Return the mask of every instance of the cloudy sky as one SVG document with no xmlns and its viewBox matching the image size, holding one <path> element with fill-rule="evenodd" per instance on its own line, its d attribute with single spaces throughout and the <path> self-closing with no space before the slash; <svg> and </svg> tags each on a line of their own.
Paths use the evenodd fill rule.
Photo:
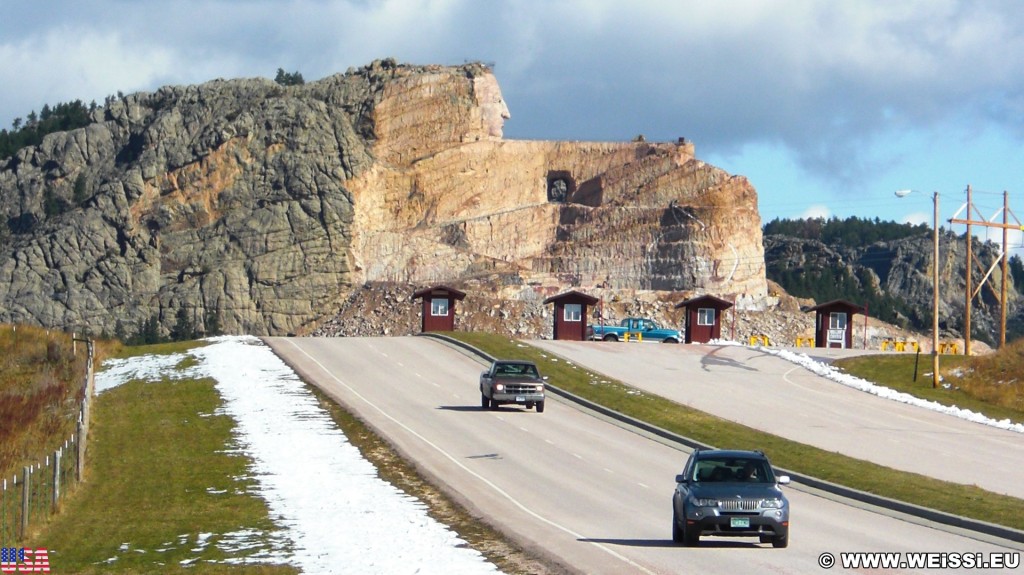
<svg viewBox="0 0 1024 575">
<path fill-rule="evenodd" d="M 864 217 L 932 224 L 931 191 L 940 192 L 941 219 L 951 219 L 964 202 L 968 184 L 974 191 L 975 218 L 1001 220 L 1002 193 L 1008 190 L 1011 212 L 1024 221 L 1024 11 L 1017 0 L 849 0 L 844 2 L 800 0 L 384 0 L 39 0 L 0 0 L 0 127 L 44 105 L 75 100 L 102 102 L 106 95 L 152 90 L 166 84 L 193 84 L 216 78 L 273 77 L 278 68 L 300 73 L 308 82 L 386 57 L 413 64 L 458 64 L 474 59 L 492 64 L 513 117 L 505 125 L 506 139 L 628 140 L 642 133 L 648 140 L 673 141 L 682 136 L 696 143 L 698 157 L 734 174 L 746 175 L 758 190 L 762 220 L 813 216 Z M 897 200 L 892 191 L 906 187 L 925 192 Z"/>
</svg>

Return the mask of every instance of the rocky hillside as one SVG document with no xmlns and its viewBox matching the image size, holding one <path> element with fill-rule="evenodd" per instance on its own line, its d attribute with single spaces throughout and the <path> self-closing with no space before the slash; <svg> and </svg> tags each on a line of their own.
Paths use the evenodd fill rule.
<svg viewBox="0 0 1024 575">
<path fill-rule="evenodd" d="M 909 329 L 930 333 L 934 297 L 932 257 L 934 241 L 930 232 L 900 239 L 853 246 L 773 234 L 764 237 L 768 274 L 793 293 L 808 296 L 821 289 L 806 288 L 828 271 L 827 280 L 834 283 L 846 282 L 861 296 L 847 298 L 862 305 L 868 300 L 885 303 L 876 306 L 873 314 L 890 323 Z M 941 340 L 961 341 L 965 332 L 966 280 L 967 249 L 965 237 L 945 231 L 940 236 L 939 283 L 940 287 L 939 320 Z M 990 269 L 999 261 L 999 245 L 974 239 L 971 247 L 976 262 L 971 291 L 978 291 L 971 308 L 972 340 L 997 345 L 1000 336 L 1001 268 Z M 1006 286 L 1007 342 L 1024 334 L 1024 309 L 1021 295 L 1008 273 Z M 978 289 L 987 273 L 989 279 Z"/>
<path fill-rule="evenodd" d="M 576 287 L 608 300 L 633 301 L 633 293 L 652 293 L 652 301 L 675 301 L 701 292 L 737 299 L 744 310 L 763 310 L 770 306 L 755 189 L 743 177 L 730 175 L 697 159 L 693 145 L 683 139 L 671 143 L 516 141 L 502 139 L 502 126 L 510 114 L 493 74 L 484 65 L 414 66 L 383 60 L 305 85 L 283 86 L 266 79 L 223 80 L 129 95 L 94 111 L 87 127 L 48 135 L 41 142 L 0 160 L 0 320 L 99 333 L 130 333 L 154 318 L 165 335 L 181 316 L 202 330 L 215 323 L 225 332 L 261 334 L 307 333 L 336 321 L 369 286 L 446 284 L 474 287 L 481 299 L 529 305 L 554 293 Z M 492 305 L 495 315 L 512 310 L 512 304 Z"/>
</svg>

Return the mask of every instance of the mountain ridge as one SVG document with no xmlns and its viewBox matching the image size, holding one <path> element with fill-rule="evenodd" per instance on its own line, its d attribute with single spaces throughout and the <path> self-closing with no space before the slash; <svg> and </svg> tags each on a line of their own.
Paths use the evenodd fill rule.
<svg viewBox="0 0 1024 575">
<path fill-rule="evenodd" d="M 744 177 L 731 175 L 696 158 L 692 142 L 581 142 L 504 140 L 501 127 L 510 114 L 493 74 L 484 64 L 413 66 L 387 59 L 310 83 L 285 87 L 267 79 L 220 80 L 124 96 L 92 111 L 92 123 L 78 129 L 46 135 L 40 144 L 20 149 L 0 167 L 0 288 L 0 320 L 95 333 L 126 333 L 149 323 L 165 337 L 183 315 L 202 334 L 213 325 L 226 332 L 279 335 L 304 331 L 332 313 L 362 285 L 378 282 L 432 283 L 470 281 L 503 300 L 528 299 L 578 287 L 607 294 L 633 290 L 728 294 L 755 308 L 768 302 L 756 191 Z"/>
</svg>

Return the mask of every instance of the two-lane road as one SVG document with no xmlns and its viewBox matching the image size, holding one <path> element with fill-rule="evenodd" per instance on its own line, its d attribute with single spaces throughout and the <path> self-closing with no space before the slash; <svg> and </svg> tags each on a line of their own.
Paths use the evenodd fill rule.
<svg viewBox="0 0 1024 575">
<path fill-rule="evenodd" d="M 598 342 L 538 341 L 530 343 L 640 389 L 717 416 L 796 441 L 896 469 L 913 472 L 948 481 L 977 486 L 1024 499 L 1024 435 L 872 395 L 826 379 L 801 366 L 755 348 L 739 346 L 629 344 Z"/>
<path fill-rule="evenodd" d="M 550 397 L 544 414 L 510 406 L 493 412 L 481 409 L 477 381 L 483 366 L 478 361 L 433 339 L 410 337 L 391 338 L 268 338 L 268 343 L 306 378 L 352 410 L 466 505 L 527 547 L 550 556 L 579 573 L 771 572 L 776 573 L 817 573 L 820 553 L 848 551 L 922 551 L 1003 552 L 1006 547 L 872 512 L 795 489 L 788 490 L 793 509 L 792 546 L 780 551 L 747 539 L 727 540 L 710 538 L 696 549 L 681 548 L 670 542 L 670 499 L 675 476 L 685 461 L 686 452 L 583 412 Z"/>
</svg>

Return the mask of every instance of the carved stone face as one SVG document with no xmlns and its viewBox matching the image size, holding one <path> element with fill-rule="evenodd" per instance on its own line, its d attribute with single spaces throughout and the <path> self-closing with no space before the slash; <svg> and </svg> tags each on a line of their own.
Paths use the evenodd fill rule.
<svg viewBox="0 0 1024 575">
<path fill-rule="evenodd" d="M 500 88 L 495 77 L 490 73 L 473 79 L 474 93 L 477 100 L 477 105 L 481 108 L 483 126 L 489 136 L 502 138 L 504 120 L 511 117 L 509 110 L 503 99 Z"/>
</svg>

